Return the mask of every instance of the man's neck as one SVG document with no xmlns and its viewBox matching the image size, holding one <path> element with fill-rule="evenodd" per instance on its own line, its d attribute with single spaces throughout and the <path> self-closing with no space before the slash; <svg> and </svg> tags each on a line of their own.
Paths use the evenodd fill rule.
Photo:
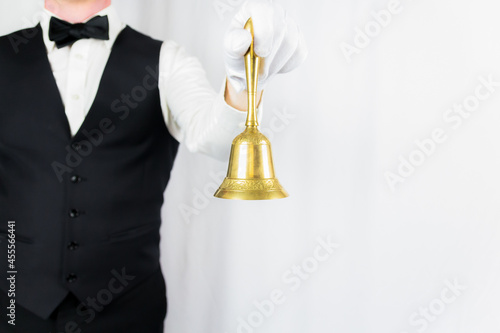
<svg viewBox="0 0 500 333">
<path fill-rule="evenodd" d="M 45 8 L 56 15 L 62 19 L 72 23 L 78 23 L 83 22 L 105 8 L 111 5 L 111 0 L 45 0 Z"/>
</svg>

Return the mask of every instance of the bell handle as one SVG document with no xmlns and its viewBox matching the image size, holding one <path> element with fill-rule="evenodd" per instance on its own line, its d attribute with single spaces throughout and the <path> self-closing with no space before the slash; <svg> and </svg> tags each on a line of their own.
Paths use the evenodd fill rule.
<svg viewBox="0 0 500 333">
<path fill-rule="evenodd" d="M 249 18 L 244 27 L 245 30 L 249 31 L 252 37 L 252 41 L 248 51 L 245 55 L 245 65 L 247 85 L 248 103 L 248 110 L 246 123 L 246 127 L 258 127 L 257 112 L 256 113 L 257 94 L 258 72 L 260 66 L 260 62 L 261 58 L 256 55 L 254 49 L 254 28 L 252 18 Z"/>
</svg>

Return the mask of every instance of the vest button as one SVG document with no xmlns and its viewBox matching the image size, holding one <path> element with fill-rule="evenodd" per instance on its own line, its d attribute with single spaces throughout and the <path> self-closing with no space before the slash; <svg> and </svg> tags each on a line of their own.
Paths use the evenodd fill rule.
<svg viewBox="0 0 500 333">
<path fill-rule="evenodd" d="M 73 142 L 72 147 L 75 151 L 79 151 L 81 149 L 81 145 L 78 143 L 74 143 Z"/>
<path fill-rule="evenodd" d="M 73 273 L 71 273 L 66 276 L 66 280 L 70 283 L 72 283 L 76 282 L 77 278 L 77 275 Z"/>
<path fill-rule="evenodd" d="M 77 184 L 75 183 L 79 183 L 83 180 L 82 179 L 80 176 L 74 175 L 73 175 L 70 179 L 72 183 Z"/>
<path fill-rule="evenodd" d="M 76 218 L 80 216 L 80 212 L 76 209 L 71 209 L 69 213 L 69 216 L 72 218 Z"/>
<path fill-rule="evenodd" d="M 70 242 L 68 245 L 68 249 L 72 251 L 76 250 L 77 248 L 78 250 L 79 244 L 75 242 Z"/>
</svg>

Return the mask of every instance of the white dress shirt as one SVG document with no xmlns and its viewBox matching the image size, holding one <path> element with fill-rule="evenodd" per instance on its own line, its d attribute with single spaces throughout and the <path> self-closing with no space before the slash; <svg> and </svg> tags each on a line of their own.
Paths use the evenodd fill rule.
<svg viewBox="0 0 500 333">
<path fill-rule="evenodd" d="M 197 58 L 188 55 L 185 50 L 173 41 L 163 42 L 160 53 L 159 74 L 159 89 L 163 114 L 167 127 L 174 138 L 186 145 L 190 151 L 203 153 L 219 159 L 225 158 L 235 135 L 243 130 L 247 112 L 238 111 L 227 104 L 224 99 L 225 83 L 219 93 L 215 92 L 208 81 L 205 72 Z M 82 124 L 96 96 L 100 81 L 114 42 L 125 25 L 120 19 L 114 7 L 111 5 L 95 15 L 107 16 L 109 21 L 109 40 L 82 39 L 69 46 L 58 49 L 48 36 L 50 17 L 56 15 L 45 9 L 40 22 L 49 60 L 65 109 L 72 135 L 75 135 Z"/>
</svg>

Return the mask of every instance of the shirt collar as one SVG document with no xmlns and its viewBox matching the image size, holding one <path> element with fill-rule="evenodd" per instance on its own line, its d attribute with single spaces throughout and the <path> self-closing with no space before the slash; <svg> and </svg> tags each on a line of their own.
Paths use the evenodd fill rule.
<svg viewBox="0 0 500 333">
<path fill-rule="evenodd" d="M 121 31 L 125 28 L 125 24 L 121 20 L 115 8 L 111 5 L 88 18 L 85 22 L 86 22 L 96 16 L 107 16 L 109 23 L 109 40 L 103 40 L 104 45 L 109 49 L 111 49 L 117 37 Z M 61 18 L 56 15 L 45 8 L 44 7 L 41 16 L 40 24 L 43 32 L 43 37 L 46 48 L 48 53 L 52 52 L 56 48 L 55 43 L 49 39 L 49 29 L 50 21 L 51 17 Z"/>
</svg>

